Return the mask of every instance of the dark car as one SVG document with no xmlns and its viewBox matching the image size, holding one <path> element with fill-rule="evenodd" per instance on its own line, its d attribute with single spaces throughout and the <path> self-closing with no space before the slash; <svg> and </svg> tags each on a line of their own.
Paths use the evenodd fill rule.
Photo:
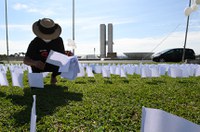
<svg viewBox="0 0 200 132">
<path fill-rule="evenodd" d="M 183 52 L 183 48 L 173 48 L 175 49 L 171 49 L 165 50 L 163 51 L 152 55 L 152 60 L 156 62 L 181 62 L 182 60 Z M 195 59 L 195 53 L 193 49 L 186 48 L 185 51 L 185 56 L 184 60 L 189 59 Z"/>
</svg>

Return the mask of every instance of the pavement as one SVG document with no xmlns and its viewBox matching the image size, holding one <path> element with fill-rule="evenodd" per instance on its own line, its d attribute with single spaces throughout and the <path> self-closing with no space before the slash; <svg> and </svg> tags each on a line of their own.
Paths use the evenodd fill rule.
<svg viewBox="0 0 200 132">
<path fill-rule="evenodd" d="M 116 64 L 121 63 L 125 64 L 140 63 L 153 63 L 153 61 L 151 60 L 79 60 L 80 63 L 99 63 L 97 64 L 101 63 L 104 64 L 108 64 L 111 63 L 109 64 L 118 63 Z"/>
</svg>

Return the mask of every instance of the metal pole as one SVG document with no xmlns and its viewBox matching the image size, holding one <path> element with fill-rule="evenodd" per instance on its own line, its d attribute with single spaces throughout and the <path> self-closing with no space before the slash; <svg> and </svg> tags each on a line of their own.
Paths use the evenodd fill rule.
<svg viewBox="0 0 200 132">
<path fill-rule="evenodd" d="M 7 0 L 5 0 L 5 20 L 6 34 L 6 39 L 7 53 L 7 60 L 9 64 L 9 50 L 8 37 L 8 17 L 7 13 L 8 15 L 7 10 Z"/>
<path fill-rule="evenodd" d="M 72 0 L 72 39 L 75 43 L 75 0 Z M 73 54 L 75 54 L 75 49 L 73 49 Z"/>
<path fill-rule="evenodd" d="M 188 15 L 187 20 L 186 28 L 185 37 L 184 45 L 183 49 L 182 62 L 184 62 L 185 56 L 185 51 L 187 40 L 188 29 L 189 25 L 189 21 L 190 15 Z M 191 0 L 189 0 L 189 8 L 191 5 Z"/>
</svg>

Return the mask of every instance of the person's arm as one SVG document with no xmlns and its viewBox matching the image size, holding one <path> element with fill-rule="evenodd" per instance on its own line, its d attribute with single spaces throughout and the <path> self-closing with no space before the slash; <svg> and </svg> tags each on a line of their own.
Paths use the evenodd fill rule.
<svg viewBox="0 0 200 132">
<path fill-rule="evenodd" d="M 24 61 L 23 59 L 24 64 L 35 67 L 39 69 L 43 70 L 45 66 L 45 65 L 46 64 L 41 61 L 32 60 L 30 57 L 25 56 Z"/>
<path fill-rule="evenodd" d="M 37 44 L 39 39 L 37 37 L 33 39 L 29 45 L 27 51 L 25 55 L 25 58 L 23 59 L 23 63 L 32 67 L 35 67 L 39 69 L 43 70 L 45 66 L 45 62 L 44 64 L 43 62 L 39 60 L 35 60 L 31 58 L 37 54 L 36 50 L 37 52 L 37 47 L 39 47 L 35 44 Z"/>
</svg>

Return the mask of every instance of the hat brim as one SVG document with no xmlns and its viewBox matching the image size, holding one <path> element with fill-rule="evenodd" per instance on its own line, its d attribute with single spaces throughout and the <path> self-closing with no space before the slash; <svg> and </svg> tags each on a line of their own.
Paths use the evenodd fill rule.
<svg viewBox="0 0 200 132">
<path fill-rule="evenodd" d="M 59 37 L 61 33 L 61 28 L 58 24 L 58 26 L 55 30 L 54 33 L 50 34 L 45 34 L 40 31 L 39 28 L 37 24 L 38 21 L 34 23 L 32 27 L 33 33 L 38 37 L 42 39 L 51 40 L 55 39 Z"/>
</svg>

